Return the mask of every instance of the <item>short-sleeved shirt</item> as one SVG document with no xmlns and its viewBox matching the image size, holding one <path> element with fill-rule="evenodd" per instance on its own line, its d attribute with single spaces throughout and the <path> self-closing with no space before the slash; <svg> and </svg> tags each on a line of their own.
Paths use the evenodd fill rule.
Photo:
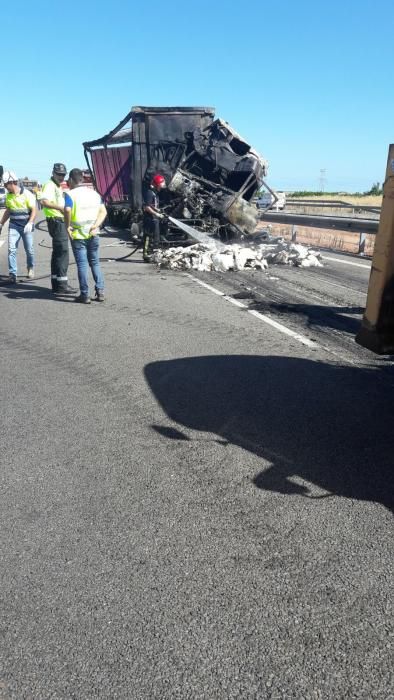
<svg viewBox="0 0 394 700">
<path fill-rule="evenodd" d="M 70 192 L 68 191 L 66 192 L 64 192 L 64 206 L 71 209 L 73 205 L 73 201 L 70 195 Z"/>
<path fill-rule="evenodd" d="M 144 205 L 151 207 L 155 209 L 159 209 L 159 197 L 155 190 L 150 188 L 145 192 L 144 201 Z M 153 215 L 148 212 L 147 213 L 144 208 L 144 216 L 148 219 L 152 219 Z"/>
<path fill-rule="evenodd" d="M 36 200 L 34 194 L 29 190 L 21 186 L 19 194 L 9 193 L 6 196 L 5 206 L 9 210 L 10 216 L 10 223 L 19 227 L 20 228 L 24 227 L 29 221 L 31 211 L 36 205 Z"/>
<path fill-rule="evenodd" d="M 42 190 L 41 199 L 46 199 L 49 201 L 54 202 L 58 205 L 64 207 L 64 191 L 61 187 L 57 185 L 53 179 L 50 179 L 44 186 Z M 63 213 L 58 210 L 43 207 L 43 211 L 46 218 L 53 218 L 64 219 Z"/>
</svg>

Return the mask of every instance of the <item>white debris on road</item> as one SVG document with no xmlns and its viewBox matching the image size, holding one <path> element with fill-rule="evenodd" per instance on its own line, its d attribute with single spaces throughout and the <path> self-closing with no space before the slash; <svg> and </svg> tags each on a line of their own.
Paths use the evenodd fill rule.
<svg viewBox="0 0 394 700">
<path fill-rule="evenodd" d="M 214 241 L 210 244 L 197 244 L 186 247 L 175 247 L 155 254 L 154 262 L 163 268 L 178 270 L 214 271 L 223 272 L 250 269 L 257 269 L 266 270 L 270 264 L 277 264 L 307 267 L 322 267 L 320 253 L 300 244 L 296 244 L 283 240 L 273 242 L 263 243 L 251 247 L 247 247 L 237 244 L 217 247 Z"/>
</svg>

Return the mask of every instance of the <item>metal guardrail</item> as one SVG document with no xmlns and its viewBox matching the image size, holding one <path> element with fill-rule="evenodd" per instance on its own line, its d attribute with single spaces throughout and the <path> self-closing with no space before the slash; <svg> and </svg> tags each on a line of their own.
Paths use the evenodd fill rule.
<svg viewBox="0 0 394 700">
<path fill-rule="evenodd" d="M 337 200 L 322 200 L 294 199 L 288 198 L 286 204 L 287 208 L 294 206 L 299 207 L 303 206 L 308 208 L 329 209 L 340 209 L 358 211 L 363 211 L 380 214 L 381 207 L 372 205 L 354 204 Z"/>
<path fill-rule="evenodd" d="M 379 220 L 344 217 L 335 217 L 322 215 L 318 216 L 287 213 L 269 210 L 260 216 L 260 220 L 275 223 L 282 223 L 292 225 L 292 241 L 297 242 L 297 225 L 301 226 L 326 229 L 338 230 L 346 232 L 352 232 L 359 235 L 358 246 L 358 254 L 364 255 L 366 246 L 367 234 L 376 234 L 378 230 Z"/>
<path fill-rule="evenodd" d="M 358 234 L 359 232 L 376 234 L 378 229 L 379 223 L 379 219 L 373 219 L 342 217 L 336 217 L 321 215 L 308 215 L 268 210 L 260 214 L 260 220 L 275 223 L 280 223 L 329 229 L 354 232 Z"/>
</svg>

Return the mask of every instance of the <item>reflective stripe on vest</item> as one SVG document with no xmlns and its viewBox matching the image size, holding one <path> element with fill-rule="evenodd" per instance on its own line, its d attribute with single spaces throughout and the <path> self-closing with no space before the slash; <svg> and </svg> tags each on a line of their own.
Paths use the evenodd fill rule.
<svg viewBox="0 0 394 700">
<path fill-rule="evenodd" d="M 10 222 L 21 225 L 26 224 L 30 216 L 31 208 L 28 197 L 24 192 L 23 187 L 19 193 L 19 194 L 8 193 L 6 196 L 6 201 L 5 203 L 10 215 Z"/>
<path fill-rule="evenodd" d="M 71 214 L 71 221 L 72 235 L 73 239 L 88 239 L 91 237 L 90 230 L 96 220 L 99 209 L 101 205 L 101 197 L 93 190 L 85 186 L 81 186 L 73 189 L 70 193 L 73 203 Z"/>
</svg>

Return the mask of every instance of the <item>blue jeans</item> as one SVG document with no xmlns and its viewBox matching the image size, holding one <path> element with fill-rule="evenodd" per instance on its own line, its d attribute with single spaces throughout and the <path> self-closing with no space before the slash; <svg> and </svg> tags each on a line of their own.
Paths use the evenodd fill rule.
<svg viewBox="0 0 394 700">
<path fill-rule="evenodd" d="M 8 241 L 8 265 L 10 274 L 17 275 L 17 251 L 21 238 L 26 254 L 27 264 L 27 268 L 34 268 L 34 262 L 33 237 L 32 233 L 26 235 L 23 231 L 23 227 L 20 228 L 11 223 L 9 224 Z"/>
<path fill-rule="evenodd" d="M 95 283 L 95 287 L 96 291 L 104 291 L 104 279 L 100 268 L 99 255 L 99 236 L 97 235 L 87 239 L 72 239 L 72 247 L 77 266 L 80 291 L 83 296 L 88 296 L 89 291 L 88 270 L 88 265 L 90 266 Z"/>
</svg>

